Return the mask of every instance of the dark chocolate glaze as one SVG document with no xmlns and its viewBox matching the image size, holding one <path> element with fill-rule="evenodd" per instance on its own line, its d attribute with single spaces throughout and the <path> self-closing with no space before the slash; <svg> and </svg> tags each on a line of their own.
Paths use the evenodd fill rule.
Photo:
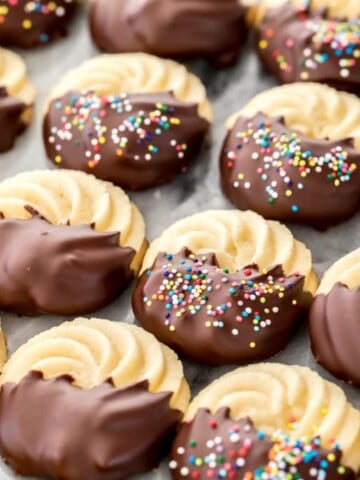
<svg viewBox="0 0 360 480">
<path fill-rule="evenodd" d="M 66 225 L 53 225 L 36 215 L 29 220 L 6 219 L 0 218 L 0 309 L 26 315 L 36 315 L 42 313 L 48 313 L 62 315 L 78 315 L 91 312 L 106 305 L 118 295 L 132 279 L 133 275 L 130 265 L 135 253 L 131 247 L 119 247 L 119 233 L 105 232 L 97 232 L 87 225 L 72 226 Z"/>
<path fill-rule="evenodd" d="M 169 403 L 171 392 L 149 393 L 147 381 L 124 388 L 115 388 L 110 380 L 89 390 L 83 390 L 71 384 L 72 378 L 66 375 L 45 381 L 42 374 L 38 372 L 30 372 L 18 384 L 6 383 L 0 389 L 0 452 L 5 461 L 19 474 L 29 476 L 37 476 L 62 480 L 119 480 L 139 472 L 144 472 L 155 468 L 168 451 L 175 427 L 181 419 L 181 412 L 170 408 Z"/>
<path fill-rule="evenodd" d="M 242 363 L 268 358 L 283 349 L 289 341 L 295 328 L 299 324 L 311 301 L 311 295 L 303 291 L 304 277 L 298 274 L 285 277 L 281 266 L 272 267 L 265 273 L 259 272 L 256 265 L 247 266 L 234 273 L 228 273 L 219 267 L 214 254 L 194 255 L 189 249 L 185 248 L 175 255 L 159 253 L 151 269 L 143 273 L 139 279 L 133 294 L 132 303 L 134 314 L 142 326 L 153 334 L 162 342 L 192 359 L 207 364 Z"/>
<path fill-rule="evenodd" d="M 234 62 L 246 37 L 245 10 L 237 0 L 91 0 L 89 21 L 92 36 L 95 43 L 103 50 L 114 53 L 119 52 L 144 52 L 167 57 L 203 57 L 212 59 L 218 66 L 225 66 Z"/>
<path fill-rule="evenodd" d="M 359 315 L 360 307 L 360 286 L 350 289 L 342 283 L 336 283 L 327 295 L 323 294 L 317 295 L 311 308 L 309 316 L 309 326 L 311 341 L 311 348 L 316 359 L 320 364 L 337 377 L 350 383 L 360 387 L 360 352 L 359 348 L 360 330 L 360 319 Z"/>
<path fill-rule="evenodd" d="M 275 118 L 259 113 L 250 119 L 240 116 L 232 129 L 228 132 L 223 145 L 220 158 L 221 180 L 223 192 L 235 206 L 241 209 L 252 209 L 265 217 L 285 221 L 309 224 L 320 230 L 333 226 L 346 220 L 358 212 L 360 205 L 360 151 L 355 149 L 352 139 L 327 140 L 306 137 L 286 127 L 282 118 Z"/>
<path fill-rule="evenodd" d="M 358 54 L 360 47 L 360 17 L 349 20 L 328 18 L 326 11 L 312 11 L 310 6 L 306 9 L 299 9 L 289 2 L 276 8 L 268 8 L 258 33 L 258 49 L 259 55 L 265 67 L 275 75 L 281 83 L 287 83 L 302 81 L 324 82 L 337 88 L 350 91 L 358 92 L 360 83 L 360 58 Z"/>
<path fill-rule="evenodd" d="M 285 434 L 276 431 L 271 437 L 255 430 L 251 419 L 232 420 L 227 407 L 222 407 L 214 415 L 205 409 L 199 409 L 193 420 L 182 424 L 172 447 L 169 464 L 173 480 L 181 480 L 188 478 L 199 480 L 218 479 L 223 478 L 235 480 L 242 480 L 246 478 L 263 479 L 262 473 L 268 480 L 283 478 L 305 480 L 312 480 L 319 475 L 327 480 L 355 480 L 356 476 L 354 471 L 341 465 L 342 451 L 337 447 L 331 450 L 322 449 L 319 437 L 292 440 Z"/>
<path fill-rule="evenodd" d="M 62 167 L 83 170 L 102 179 L 108 180 L 127 189 L 138 190 L 149 188 L 170 181 L 192 163 L 202 147 L 210 123 L 197 114 L 197 105 L 176 100 L 171 93 L 139 94 L 124 95 L 119 97 L 99 96 L 92 92 L 69 92 L 63 97 L 52 102 L 44 120 L 43 133 L 47 156 Z M 71 125 L 70 129 L 63 125 Z"/>
<path fill-rule="evenodd" d="M 27 107 L 23 102 L 16 98 L 9 96 L 6 88 L 0 86 L 0 127 L 1 131 L 0 140 L 0 154 L 9 150 L 13 147 L 16 137 L 26 128 L 21 118 L 22 114 Z"/>
<path fill-rule="evenodd" d="M 66 26 L 70 19 L 74 14 L 77 7 L 77 0 L 54 0 L 52 3 L 47 0 L 17 0 L 16 2 L 6 0 L 2 2 L 3 12 L 6 8 L 6 12 L 1 15 L 2 19 L 0 26 L 0 44 L 3 46 L 13 46 L 25 48 L 30 48 L 47 43 L 66 34 Z"/>
</svg>

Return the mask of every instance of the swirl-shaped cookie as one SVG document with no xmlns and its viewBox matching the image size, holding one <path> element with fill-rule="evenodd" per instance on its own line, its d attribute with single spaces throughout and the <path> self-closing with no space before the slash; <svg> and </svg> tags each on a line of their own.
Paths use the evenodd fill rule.
<svg viewBox="0 0 360 480">
<path fill-rule="evenodd" d="M 168 0 L 134 0 L 130 2 L 123 0 L 92 0 L 90 4 L 90 24 L 91 32 L 94 42 L 103 50 L 114 53 L 119 52 L 131 52 L 142 51 L 166 57 L 191 57 L 198 56 L 212 58 L 217 64 L 225 65 L 233 62 L 237 57 L 241 45 L 245 37 L 245 27 L 244 22 L 245 10 L 238 0 L 192 0 L 188 1 Z"/>
<path fill-rule="evenodd" d="M 310 311 L 309 326 L 312 350 L 317 361 L 333 374 L 349 383 L 360 386 L 360 376 L 358 367 L 360 360 L 358 341 L 360 333 L 360 325 L 358 313 L 360 306 L 360 247 L 339 260 L 325 273 Z"/>
<path fill-rule="evenodd" d="M 26 48 L 30 48 L 47 43 L 66 34 L 66 26 L 74 13 L 80 0 L 55 0 L 51 2 L 47 0 L 3 0 L 0 11 L 0 44 Z"/>
<path fill-rule="evenodd" d="M 311 265 L 311 252 L 300 242 L 296 241 L 289 230 L 278 222 L 268 222 L 254 212 L 213 210 L 201 213 L 182 219 L 165 230 L 150 246 L 144 259 L 143 272 L 134 290 L 132 302 L 134 314 L 143 327 L 180 353 L 200 362 L 211 364 L 248 362 L 269 357 L 285 347 L 292 333 L 308 306 L 311 295 L 305 291 L 313 292 L 316 288 L 317 279 Z"/>
<path fill-rule="evenodd" d="M 190 393 L 183 374 L 183 368 L 176 355 L 167 347 L 159 343 L 153 336 L 136 326 L 105 320 L 79 318 L 43 332 L 31 339 L 14 353 L 6 365 L 1 379 L 0 402 L 0 450 L 3 457 L 18 472 L 25 475 L 36 475 L 67 480 L 80 480 L 84 478 L 99 480 L 115 480 L 154 468 L 169 448 L 169 438 L 188 405 Z"/>
<path fill-rule="evenodd" d="M 315 372 L 305 367 L 272 363 L 264 363 L 239 368 L 219 378 L 203 390 L 199 394 L 192 402 L 185 416 L 185 421 L 191 421 L 199 409 L 205 408 L 214 414 L 223 407 L 229 408 L 231 419 L 236 420 L 249 417 L 253 420 L 255 427 L 267 433 L 271 433 L 280 430 L 295 439 L 305 436 L 319 436 L 323 448 L 333 448 L 337 443 L 343 453 L 343 461 L 345 465 L 352 468 L 357 472 L 360 466 L 360 413 L 346 399 L 344 392 L 334 384 L 323 379 Z"/>
<path fill-rule="evenodd" d="M 227 126 L 229 130 L 223 146 L 220 162 L 222 185 L 225 195 L 239 208 L 250 208 L 269 218 L 310 224 L 319 229 L 324 229 L 346 220 L 358 211 L 360 202 L 360 100 L 355 96 L 323 85 L 310 83 L 297 83 L 268 90 L 256 96 L 240 111 L 228 119 Z"/>
<path fill-rule="evenodd" d="M 47 154 L 50 159 L 64 167 L 83 170 L 128 189 L 143 189 L 167 182 L 190 165 L 202 147 L 212 116 L 211 107 L 206 97 L 206 91 L 199 79 L 187 71 L 185 67 L 173 61 L 165 60 L 146 54 L 132 54 L 104 55 L 87 61 L 63 77 L 51 92 L 45 115 L 43 133 Z"/>
<path fill-rule="evenodd" d="M 145 226 L 140 212 L 121 189 L 82 172 L 61 170 L 57 171 L 37 171 L 21 173 L 0 183 L 0 239 L 0 308 L 24 314 L 34 314 L 47 312 L 66 315 L 89 312 L 107 304 L 126 286 L 139 269 L 146 246 L 144 235 Z M 23 248 L 24 236 L 26 236 L 28 249 Z"/>
<path fill-rule="evenodd" d="M 27 77 L 26 66 L 22 58 L 10 50 L 0 49 L 0 126 L 2 133 L 0 139 L 0 152 L 4 152 L 12 148 L 18 134 L 22 132 L 31 120 L 34 101 L 35 101 L 35 89 Z"/>
</svg>

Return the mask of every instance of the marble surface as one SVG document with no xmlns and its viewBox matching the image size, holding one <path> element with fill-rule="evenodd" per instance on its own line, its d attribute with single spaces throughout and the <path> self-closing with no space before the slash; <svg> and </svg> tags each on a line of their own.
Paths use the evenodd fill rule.
<svg viewBox="0 0 360 480">
<path fill-rule="evenodd" d="M 148 240 L 152 240 L 167 226 L 186 215 L 213 208 L 232 208 L 223 196 L 219 187 L 218 156 L 225 133 L 224 123 L 227 117 L 242 106 L 256 93 L 276 84 L 260 67 L 250 41 L 245 52 L 233 68 L 218 72 L 208 64 L 194 61 L 188 64 L 189 68 L 200 76 L 208 89 L 208 94 L 215 111 L 215 121 L 213 126 L 211 147 L 203 153 L 196 165 L 169 185 L 143 193 L 129 194 L 140 208 L 146 220 Z M 75 22 L 68 38 L 59 42 L 32 52 L 21 52 L 27 63 L 30 76 L 37 88 L 36 117 L 29 129 L 18 139 L 15 149 L 0 157 L 0 180 L 18 172 L 34 169 L 54 168 L 45 158 L 41 135 L 42 109 L 47 92 L 62 74 L 82 61 L 98 53 L 88 35 L 85 17 L 80 15 Z M 305 242 L 312 251 L 315 269 L 321 275 L 328 266 L 341 256 L 359 246 L 360 232 L 360 213 L 354 219 L 324 233 L 318 232 L 308 227 L 289 226 L 297 238 Z M 360 409 L 360 391 L 338 381 L 315 363 L 310 348 L 305 324 L 287 348 L 269 361 L 301 364 L 315 369 L 325 377 L 341 385 L 345 389 L 349 399 Z M 10 353 L 35 333 L 63 322 L 63 317 L 20 318 L 1 312 L 3 326 L 6 332 Z M 235 367 L 205 368 L 186 361 L 185 370 L 194 394 L 213 379 Z M 130 301 L 132 285 L 118 300 L 95 314 L 99 317 L 128 322 L 134 322 Z M 146 480 L 169 479 L 165 461 L 162 468 L 152 473 L 137 477 Z M 14 479 L 15 475 L 0 464 L 0 479 Z"/>
</svg>

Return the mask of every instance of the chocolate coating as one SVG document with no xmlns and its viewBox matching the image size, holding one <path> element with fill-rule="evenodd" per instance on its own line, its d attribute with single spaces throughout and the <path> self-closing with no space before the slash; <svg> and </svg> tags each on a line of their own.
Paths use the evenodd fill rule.
<svg viewBox="0 0 360 480">
<path fill-rule="evenodd" d="M 143 273 L 139 279 L 133 294 L 132 303 L 134 314 L 142 326 L 153 334 L 162 342 L 194 360 L 208 364 L 239 363 L 254 361 L 270 357 L 284 348 L 291 338 L 294 329 L 299 323 L 311 300 L 311 295 L 303 292 L 304 277 L 298 274 L 285 277 L 281 266 L 276 266 L 263 273 L 259 272 L 256 265 L 247 266 L 232 274 L 219 268 L 214 254 L 194 255 L 189 249 L 185 248 L 175 255 L 159 253 L 151 269 Z"/>
<path fill-rule="evenodd" d="M 38 216 L 33 216 L 30 220 L 0 219 L 0 309 L 26 315 L 36 315 L 42 313 L 48 313 L 62 315 L 77 315 L 88 313 L 104 306 L 117 296 L 131 280 L 133 275 L 130 265 L 135 253 L 131 247 L 119 247 L 119 233 L 98 233 L 89 226 L 52 225 Z"/>
<path fill-rule="evenodd" d="M 1 131 L 0 140 L 0 154 L 9 150 L 14 146 L 15 140 L 18 134 L 19 134 L 24 130 L 25 126 L 20 117 L 26 108 L 25 104 L 16 98 L 9 96 L 6 87 L 0 87 L 0 127 Z"/>
<path fill-rule="evenodd" d="M 360 58 L 358 54 L 360 47 L 360 17 L 349 20 L 328 18 L 326 11 L 311 11 L 310 7 L 299 9 L 289 2 L 279 7 L 268 9 L 258 32 L 258 49 L 259 55 L 265 67 L 275 75 L 281 83 L 287 83 L 302 81 L 324 82 L 337 88 L 357 92 L 360 84 Z"/>
<path fill-rule="evenodd" d="M 238 0 L 133 0 L 92 0 L 91 4 L 89 21 L 93 40 L 103 50 L 114 53 L 119 52 L 144 52 L 167 57 L 203 57 L 212 59 L 218 66 L 223 66 L 233 63 L 236 59 L 246 35 L 245 16 L 245 10 Z"/>
<path fill-rule="evenodd" d="M 309 224 L 319 229 L 325 229 L 346 220 L 358 212 L 360 205 L 360 151 L 354 149 L 353 139 L 341 139 L 333 141 L 306 137 L 286 127 L 282 118 L 275 118 L 259 113 L 250 119 L 240 116 L 225 138 L 220 158 L 221 180 L 223 192 L 235 206 L 241 209 L 252 209 L 266 218 Z"/>
<path fill-rule="evenodd" d="M 191 422 L 182 424 L 173 444 L 169 463 L 173 480 L 183 480 L 184 477 L 199 480 L 226 478 L 234 480 L 241 480 L 247 478 L 275 480 L 281 478 L 307 480 L 313 480 L 318 475 L 329 480 L 352 480 L 356 479 L 354 471 L 341 465 L 342 452 L 337 446 L 332 450 L 326 450 L 320 447 L 320 438 L 292 440 L 286 435 L 278 431 L 274 433 L 271 437 L 255 429 L 251 419 L 231 420 L 228 408 L 222 407 L 214 415 L 205 409 L 199 409 L 195 417 Z"/>
<path fill-rule="evenodd" d="M 141 94 L 124 95 L 120 97 L 100 97 L 92 92 L 70 92 L 60 99 L 53 101 L 44 120 L 43 133 L 47 156 L 62 167 L 83 170 L 105 180 L 109 180 L 127 189 L 138 190 L 149 188 L 170 181 L 191 163 L 199 152 L 203 144 L 209 125 L 207 121 L 198 115 L 196 105 L 176 100 L 171 93 Z"/>
<path fill-rule="evenodd" d="M 83 390 L 71 384 L 73 379 L 66 375 L 49 380 L 44 380 L 40 372 L 30 372 L 19 384 L 7 383 L 2 386 L 0 392 L 0 452 L 6 462 L 19 474 L 29 476 L 37 476 L 62 480 L 119 480 L 135 473 L 148 471 L 157 466 L 163 456 L 167 453 L 174 430 L 181 417 L 181 412 L 169 408 L 169 400 L 171 396 L 170 392 L 149 393 L 147 381 L 123 389 L 114 388 L 111 380 L 89 390 Z"/>
<path fill-rule="evenodd" d="M 30 48 L 47 43 L 66 34 L 66 25 L 74 13 L 77 7 L 77 0 L 55 0 L 52 3 L 47 0 L 16 0 L 16 2 L 8 0 L 3 0 L 2 7 L 0 29 L 0 44 L 3 46 L 13 46 L 25 48 Z"/>
<path fill-rule="evenodd" d="M 359 343 L 360 333 L 360 321 L 359 317 L 360 303 L 360 286 L 350 289 L 345 285 L 337 282 L 327 295 L 323 294 L 317 295 L 311 308 L 309 316 L 309 328 L 311 339 L 311 347 L 316 360 L 329 371 L 337 377 L 344 380 L 349 383 L 360 386 L 360 373 L 359 369 L 360 359 Z"/>
</svg>

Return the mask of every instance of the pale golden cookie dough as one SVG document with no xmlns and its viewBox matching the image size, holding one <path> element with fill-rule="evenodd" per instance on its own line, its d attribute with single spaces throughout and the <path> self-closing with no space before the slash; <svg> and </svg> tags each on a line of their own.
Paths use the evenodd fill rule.
<svg viewBox="0 0 360 480">
<path fill-rule="evenodd" d="M 83 172 L 68 170 L 39 170 L 19 174 L 0 183 L 0 212 L 7 218 L 26 219 L 32 216 L 24 207 L 31 206 L 50 222 L 56 225 L 63 225 L 69 223 L 70 225 L 93 224 L 96 231 L 103 232 L 121 232 L 119 245 L 131 247 L 137 252 L 130 266 L 135 273 L 139 270 L 147 244 L 145 237 L 145 225 L 144 220 L 140 212 L 121 188 L 115 186 L 109 182 L 103 181 Z"/>
<path fill-rule="evenodd" d="M 350 289 L 360 285 L 360 247 L 335 262 L 325 273 L 321 281 L 318 289 L 316 293 L 328 294 L 337 281 L 345 284 Z"/>
<path fill-rule="evenodd" d="M 258 264 L 260 268 L 266 268 L 278 264 L 282 265 L 287 276 L 297 271 L 305 276 L 305 289 L 314 294 L 318 284 L 317 277 L 312 267 L 312 260 L 311 253 L 302 242 L 297 241 L 287 227 L 276 221 L 267 221 L 261 216 L 252 211 L 222 210 L 211 210 L 190 216 L 178 221 L 164 231 L 160 236 L 152 242 L 145 256 L 142 271 L 151 267 L 158 253 L 163 252 L 176 254 L 182 247 L 187 247 L 195 253 L 215 253 L 222 268 L 227 268 L 231 271 L 252 263 Z"/>
<path fill-rule="evenodd" d="M 4 368 L 1 383 L 18 382 L 31 370 L 41 371 L 46 379 L 65 374 L 71 375 L 74 379 L 74 384 L 85 389 L 93 388 L 111 377 L 116 388 L 124 388 L 145 380 L 149 381 L 149 391 L 153 393 L 160 392 L 173 392 L 170 403 L 171 407 L 184 412 L 188 405 L 190 397 L 189 387 L 184 377 L 182 365 L 177 356 L 171 349 L 157 341 L 153 335 L 134 325 L 95 318 L 78 318 L 71 322 L 67 322 L 38 334 L 23 345 L 11 356 Z"/>
<path fill-rule="evenodd" d="M 125 93 L 147 93 L 168 92 L 172 91 L 177 99 L 187 102 L 199 104 L 199 114 L 211 123 L 213 117 L 212 108 L 206 94 L 205 88 L 199 78 L 188 71 L 186 67 L 174 61 L 162 59 L 158 57 L 143 53 L 130 53 L 128 54 L 110 54 L 98 56 L 84 62 L 79 66 L 65 74 L 51 91 L 47 103 L 46 112 L 50 101 L 60 97 L 72 90 L 82 91 L 90 90 L 99 95 L 119 95 Z"/>
</svg>

